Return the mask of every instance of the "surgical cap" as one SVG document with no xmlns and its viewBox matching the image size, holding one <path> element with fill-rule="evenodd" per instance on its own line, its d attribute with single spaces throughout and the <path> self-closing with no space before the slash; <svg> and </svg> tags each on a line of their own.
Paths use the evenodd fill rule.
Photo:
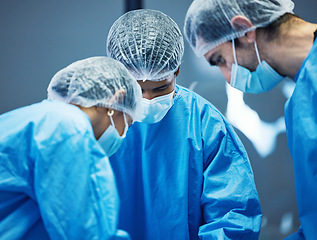
<svg viewBox="0 0 317 240">
<path fill-rule="evenodd" d="M 145 9 L 128 12 L 115 21 L 109 32 L 107 40 L 107 55 L 123 63 L 137 80 L 142 80 L 161 81 L 169 77 L 176 72 L 181 63 L 184 51 L 184 43 L 182 34 L 176 23 L 168 16 L 159 11 Z"/>
<path fill-rule="evenodd" d="M 142 103 L 142 95 L 140 86 L 134 78 L 121 63 L 108 57 L 93 57 L 78 61 L 73 63 L 56 73 L 53 77 L 48 87 L 48 100 L 55 100 L 63 102 L 76 104 L 85 107 L 99 106 L 107 108 L 111 108 L 129 114 L 132 118 L 134 120 L 140 119 L 142 112 L 141 101 Z"/>
<path fill-rule="evenodd" d="M 273 22 L 286 13 L 292 13 L 295 4 L 289 0 L 194 0 L 188 10 L 185 20 L 184 32 L 187 39 L 197 56 L 202 56 L 214 48 L 227 41 L 243 36 L 247 32 L 255 29 L 259 27 L 264 27 Z M 234 29 L 231 24 L 231 19 L 237 15 L 241 15 L 249 19 L 254 26 L 254 27 L 247 29 Z"/>
</svg>

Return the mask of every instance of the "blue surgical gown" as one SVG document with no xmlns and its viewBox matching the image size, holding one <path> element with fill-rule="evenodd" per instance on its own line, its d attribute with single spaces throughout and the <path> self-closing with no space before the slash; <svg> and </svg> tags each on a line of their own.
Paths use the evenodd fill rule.
<svg viewBox="0 0 317 240">
<path fill-rule="evenodd" d="M 252 170 L 245 149 L 232 128 L 216 108 L 200 96 L 176 84 L 176 92 L 173 105 L 164 118 L 159 122 L 154 124 L 138 123 L 133 124 L 127 134 L 126 139 L 118 150 L 110 159 L 116 177 L 120 200 L 119 227 L 128 232 L 133 240 L 146 240 L 167 239 L 171 240 L 202 239 L 258 239 L 261 221 L 261 210 Z"/>
<path fill-rule="evenodd" d="M 317 39 L 302 65 L 294 80 L 296 81 L 296 86 L 292 95 L 285 105 L 285 116 L 287 135 L 289 148 L 293 159 L 296 191 L 297 197 L 297 202 L 302 231 L 306 239 L 317 239 L 316 226 L 317 228 Z"/>
<path fill-rule="evenodd" d="M 88 116 L 78 108 L 69 104 L 44 100 L 44 101 L 6 113 L 0 116 L 0 239 L 42 239 L 106 239 L 114 234 L 116 228 L 118 209 L 118 198 L 114 176 L 109 161 L 101 147 L 95 139 L 92 127 Z"/>
</svg>

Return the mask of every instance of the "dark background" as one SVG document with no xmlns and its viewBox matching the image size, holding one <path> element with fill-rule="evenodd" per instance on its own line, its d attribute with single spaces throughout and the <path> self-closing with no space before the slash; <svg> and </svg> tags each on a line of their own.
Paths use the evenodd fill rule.
<svg viewBox="0 0 317 240">
<path fill-rule="evenodd" d="M 125 12 L 125 1 L 96 0 L 92 1 L 76 0 L 63 1 L 9 0 L 0 0 L 0 114 L 16 108 L 38 102 L 46 98 L 46 90 L 52 76 L 60 69 L 77 60 L 93 56 L 105 55 L 105 47 L 106 37 L 112 23 Z M 296 205 L 296 199 L 292 159 L 288 150 L 283 124 L 284 104 L 288 96 L 283 92 L 290 81 L 286 81 L 270 92 L 258 95 L 247 94 L 243 96 L 227 86 L 218 69 L 209 67 L 205 60 L 196 58 L 185 39 L 185 52 L 180 74 L 177 80 L 178 84 L 189 87 L 213 103 L 233 124 L 247 150 L 254 172 L 263 212 L 263 219 L 260 240 L 282 239 L 299 228 L 299 223 Z M 174 19 L 183 32 L 184 17 L 191 1 L 187 0 L 143 0 L 143 7 L 162 11 Z M 296 0 L 294 12 L 305 20 L 317 23 L 317 0 Z M 229 108 L 228 99 L 232 102 L 241 104 Z M 272 145 L 261 150 L 259 147 Z M 235 101 L 233 96 L 237 97 L 240 101 Z M 247 127 L 240 124 L 247 123 Z"/>
</svg>

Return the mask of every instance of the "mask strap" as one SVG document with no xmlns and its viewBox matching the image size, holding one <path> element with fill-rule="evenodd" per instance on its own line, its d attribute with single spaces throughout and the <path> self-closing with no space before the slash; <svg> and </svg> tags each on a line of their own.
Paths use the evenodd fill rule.
<svg viewBox="0 0 317 240">
<path fill-rule="evenodd" d="M 259 63 L 260 65 L 261 63 L 261 61 L 258 49 L 257 44 L 255 39 L 254 44 L 256 53 Z"/>
<path fill-rule="evenodd" d="M 124 119 L 125 125 L 126 127 L 128 124 L 126 118 L 126 114 L 123 112 Z"/>
<path fill-rule="evenodd" d="M 237 67 L 231 69 L 231 74 L 233 74 L 232 78 L 231 76 L 230 84 L 231 86 L 235 86 L 236 82 L 237 71 Z M 235 65 L 238 66 L 236 54 L 235 47 L 235 43 L 234 41 L 236 40 L 232 39 L 233 57 L 234 56 Z"/>
<path fill-rule="evenodd" d="M 236 40 L 232 39 L 232 43 L 233 53 L 234 60 L 236 65 L 238 65 L 236 55 L 235 46 L 235 42 L 234 41 Z"/>
<path fill-rule="evenodd" d="M 114 114 L 114 110 L 112 108 L 112 110 L 107 112 L 108 115 L 110 119 L 111 123 L 113 126 L 114 128 L 115 126 L 112 116 Z"/>
<path fill-rule="evenodd" d="M 126 114 L 123 112 L 124 119 L 125 125 L 124 131 L 122 136 L 125 136 L 128 130 L 128 124 L 126 118 Z"/>
</svg>

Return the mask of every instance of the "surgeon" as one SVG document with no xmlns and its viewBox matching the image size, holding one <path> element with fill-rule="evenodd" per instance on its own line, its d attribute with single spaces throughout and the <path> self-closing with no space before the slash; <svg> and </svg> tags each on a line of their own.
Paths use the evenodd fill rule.
<svg viewBox="0 0 317 240">
<path fill-rule="evenodd" d="M 119 62 L 107 57 L 93 57 L 75 62 L 58 72 L 52 79 L 48 87 L 48 100 L 8 112 L 0 116 L 0 239 L 42 239 L 113 239 L 114 235 L 121 237 L 129 237 L 122 231 L 116 232 L 118 208 L 119 203 L 114 176 L 107 155 L 114 153 L 122 141 L 130 124 L 140 114 L 141 89 L 135 80 L 123 65 Z M 106 147 L 106 153 L 96 140 L 101 138 Z"/>
<path fill-rule="evenodd" d="M 286 77 L 293 79 L 296 84 L 293 94 L 285 106 L 285 115 L 288 143 L 294 164 L 295 180 L 299 215 L 301 226 L 299 232 L 294 234 L 290 239 L 316 239 L 317 207 L 317 81 L 317 25 L 305 21 L 293 14 L 294 3 L 289 0 L 195 0 L 189 8 L 186 16 L 184 29 L 188 41 L 197 55 L 202 56 L 213 66 L 218 66 L 222 72 L 227 82 L 232 86 L 246 93 L 261 93 L 272 89 Z"/>
<path fill-rule="evenodd" d="M 116 177 L 120 199 L 119 228 L 128 232 L 132 239 L 143 240 L 167 239 L 171 240 L 202 239 L 257 239 L 259 234 L 262 214 L 253 175 L 246 151 L 232 128 L 218 110 L 210 103 L 198 95 L 175 83 L 179 72 L 184 49 L 183 37 L 176 23 L 169 17 L 161 12 L 153 10 L 135 10 L 125 14 L 115 21 L 108 34 L 107 43 L 107 54 L 124 64 L 138 81 L 142 89 L 143 96 L 142 103 L 144 108 L 142 121 L 133 124 L 120 148 L 110 159 Z"/>
</svg>

